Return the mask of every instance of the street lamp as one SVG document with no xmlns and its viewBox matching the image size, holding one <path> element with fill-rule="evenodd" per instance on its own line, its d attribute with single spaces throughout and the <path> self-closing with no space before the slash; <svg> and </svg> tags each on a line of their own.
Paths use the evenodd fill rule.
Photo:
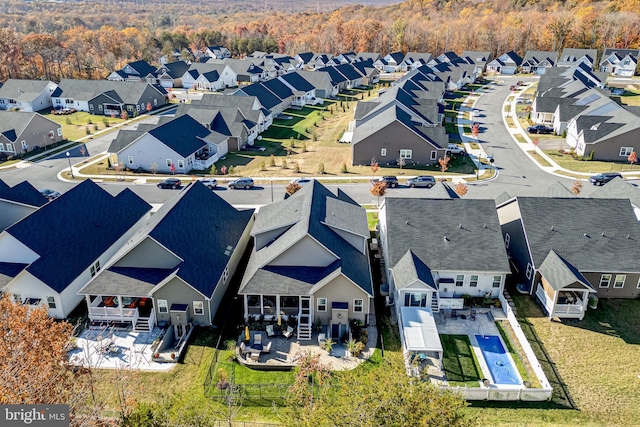
<svg viewBox="0 0 640 427">
<path fill-rule="evenodd" d="M 70 154 L 67 150 L 66 154 L 67 160 L 68 158 L 69 169 L 72 179 L 74 179 L 74 176 L 70 160 Z"/>
</svg>

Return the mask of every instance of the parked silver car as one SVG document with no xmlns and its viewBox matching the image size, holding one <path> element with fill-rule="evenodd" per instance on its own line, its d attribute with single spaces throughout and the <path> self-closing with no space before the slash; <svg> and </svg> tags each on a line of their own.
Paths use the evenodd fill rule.
<svg viewBox="0 0 640 427">
<path fill-rule="evenodd" d="M 423 187 L 430 188 L 434 186 L 436 182 L 434 177 L 432 176 L 418 176 L 414 178 L 412 178 L 407 180 L 407 185 L 412 188 L 417 187 Z"/>
<path fill-rule="evenodd" d="M 243 178 L 239 178 L 228 183 L 230 189 L 248 189 L 254 186 L 254 182 L 252 178 L 244 177 Z"/>
</svg>

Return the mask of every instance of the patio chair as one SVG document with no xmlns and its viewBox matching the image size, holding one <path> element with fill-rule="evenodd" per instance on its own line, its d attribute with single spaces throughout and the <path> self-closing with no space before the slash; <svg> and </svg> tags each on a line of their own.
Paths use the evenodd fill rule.
<svg viewBox="0 0 640 427">
<path fill-rule="evenodd" d="M 475 321 L 476 319 L 476 310 L 472 309 L 470 313 L 470 320 Z"/>
<path fill-rule="evenodd" d="M 270 353 L 272 344 L 272 342 L 269 342 L 266 346 L 265 345 L 261 351 L 261 352 L 266 353 Z"/>
<path fill-rule="evenodd" d="M 257 362 L 258 360 L 259 362 L 260 351 L 257 351 L 253 350 L 250 355 L 250 359 Z"/>
<path fill-rule="evenodd" d="M 246 354 L 251 352 L 251 351 L 250 347 L 247 347 L 243 341 L 240 345 L 240 348 L 242 355 L 246 355 Z"/>
<path fill-rule="evenodd" d="M 457 320 L 458 318 L 458 314 L 456 310 L 452 310 L 451 317 L 453 320 Z"/>
<path fill-rule="evenodd" d="M 293 327 L 289 326 L 288 326 L 286 330 L 282 332 L 283 336 L 285 336 L 288 340 L 293 335 L 294 329 Z"/>
<path fill-rule="evenodd" d="M 254 344 L 262 344 L 261 337 L 262 339 L 261 334 L 254 334 Z"/>
<path fill-rule="evenodd" d="M 271 337 L 275 336 L 274 326 L 272 325 L 268 325 L 269 326 L 266 326 L 267 337 Z"/>
</svg>

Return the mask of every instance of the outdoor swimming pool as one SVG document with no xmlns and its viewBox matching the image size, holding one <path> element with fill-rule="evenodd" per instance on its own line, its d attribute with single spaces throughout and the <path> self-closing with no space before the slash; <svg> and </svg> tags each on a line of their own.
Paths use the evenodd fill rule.
<svg viewBox="0 0 640 427">
<path fill-rule="evenodd" d="M 507 354 L 499 337 L 490 335 L 474 335 L 477 341 L 483 356 L 490 371 L 494 384 L 520 385 L 521 381 L 510 359 Z"/>
</svg>

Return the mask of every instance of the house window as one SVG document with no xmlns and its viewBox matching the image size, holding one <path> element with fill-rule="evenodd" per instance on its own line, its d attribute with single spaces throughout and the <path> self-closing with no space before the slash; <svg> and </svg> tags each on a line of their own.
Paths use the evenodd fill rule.
<svg viewBox="0 0 640 427">
<path fill-rule="evenodd" d="M 98 107 L 99 111 L 103 111 L 103 105 L 99 104 L 101 105 L 98 105 Z"/>
<path fill-rule="evenodd" d="M 62 136 L 62 129 L 60 128 L 57 129 L 57 134 L 58 136 Z"/>
<path fill-rule="evenodd" d="M 204 305 L 203 301 L 193 301 L 194 316 L 195 315 L 204 315 Z"/>
<path fill-rule="evenodd" d="M 133 156 L 128 156 L 128 163 L 132 165 L 133 163 Z"/>
<path fill-rule="evenodd" d="M 601 288 L 608 288 L 610 284 L 612 277 L 612 275 L 610 274 L 602 274 L 599 286 Z"/>
<path fill-rule="evenodd" d="M 168 301 L 164 299 L 159 299 L 157 300 L 158 312 L 161 313 L 168 313 Z"/>
<path fill-rule="evenodd" d="M 27 141 L 22 140 L 24 141 L 21 141 L 21 146 L 23 150 L 26 150 L 28 146 L 26 142 Z"/>
<path fill-rule="evenodd" d="M 459 287 L 463 286 L 464 280 L 464 275 L 458 275 L 456 276 L 455 285 L 457 287 Z"/>
<path fill-rule="evenodd" d="M 413 293 L 409 292 L 405 293 L 404 306 L 421 307 L 426 307 L 426 303 L 427 295 L 426 293 Z"/>
<path fill-rule="evenodd" d="M 626 275 L 616 275 L 615 277 L 614 286 L 612 287 L 617 288 L 623 288 L 626 279 Z"/>
<path fill-rule="evenodd" d="M 21 303 L 22 299 L 21 301 L 21 294 L 17 294 L 15 293 L 13 294 L 14 302 L 19 303 Z"/>
<path fill-rule="evenodd" d="M 0 143 L 0 151 L 4 151 L 4 144 L 2 143 Z"/>
<path fill-rule="evenodd" d="M 317 301 L 317 311 L 320 312 L 326 312 L 327 310 L 327 298 L 318 298 Z"/>
<path fill-rule="evenodd" d="M 620 156 L 628 157 L 634 150 L 634 148 L 632 147 L 621 147 L 620 150 Z"/>
<path fill-rule="evenodd" d="M 263 314 L 268 315 L 275 315 L 276 313 L 276 297 L 277 296 L 274 295 L 270 296 L 263 296 L 262 298 L 263 310 Z"/>
<path fill-rule="evenodd" d="M 354 305 L 353 309 L 354 313 L 362 313 L 363 311 L 363 299 L 354 299 Z"/>
<path fill-rule="evenodd" d="M 47 299 L 48 307 L 51 309 L 56 309 L 56 307 L 55 298 L 52 296 L 48 296 Z"/>
<path fill-rule="evenodd" d="M 178 160 L 178 167 L 180 168 L 184 168 L 184 161 L 182 160 Z"/>
<path fill-rule="evenodd" d="M 229 276 L 229 272 L 228 268 L 225 268 L 223 272 L 222 279 L 225 283 Z"/>
<path fill-rule="evenodd" d="M 382 148 L 381 151 L 381 156 L 384 156 L 382 157 L 386 156 L 387 151 L 386 148 Z"/>
<path fill-rule="evenodd" d="M 431 151 L 431 155 L 430 156 L 431 160 L 436 160 L 437 158 L 437 151 Z"/>
<path fill-rule="evenodd" d="M 166 159 L 166 163 L 167 167 L 171 167 L 171 166 L 173 163 L 171 159 Z"/>
<path fill-rule="evenodd" d="M 526 269 L 526 275 L 527 279 L 531 279 L 533 271 L 532 265 L 529 263 L 528 262 Z"/>
<path fill-rule="evenodd" d="M 478 283 L 478 275 L 471 275 L 470 282 L 470 287 L 477 287 Z"/>
<path fill-rule="evenodd" d="M 412 157 L 412 150 L 408 149 L 401 149 L 400 152 L 400 157 L 406 159 L 411 159 Z"/>
<path fill-rule="evenodd" d="M 494 275 L 493 278 L 492 287 L 495 288 L 499 288 L 501 284 L 501 276 L 499 275 Z"/>
<path fill-rule="evenodd" d="M 93 104 L 89 104 L 89 107 L 92 112 L 94 109 L 94 105 Z"/>
<path fill-rule="evenodd" d="M 153 103 L 154 106 L 158 105 L 157 104 L 157 100 L 158 99 L 154 98 Z"/>
<path fill-rule="evenodd" d="M 640 289 L 640 277 L 637 284 L 637 289 Z"/>
<path fill-rule="evenodd" d="M 7 143 L 6 146 L 6 151 L 11 152 L 15 152 L 13 147 L 12 144 Z"/>
<path fill-rule="evenodd" d="M 128 105 L 127 108 L 127 110 L 131 112 L 133 111 L 133 107 L 132 105 Z"/>
<path fill-rule="evenodd" d="M 510 236 L 507 232 L 505 235 L 505 244 L 506 248 L 509 248 L 510 242 Z"/>
</svg>

